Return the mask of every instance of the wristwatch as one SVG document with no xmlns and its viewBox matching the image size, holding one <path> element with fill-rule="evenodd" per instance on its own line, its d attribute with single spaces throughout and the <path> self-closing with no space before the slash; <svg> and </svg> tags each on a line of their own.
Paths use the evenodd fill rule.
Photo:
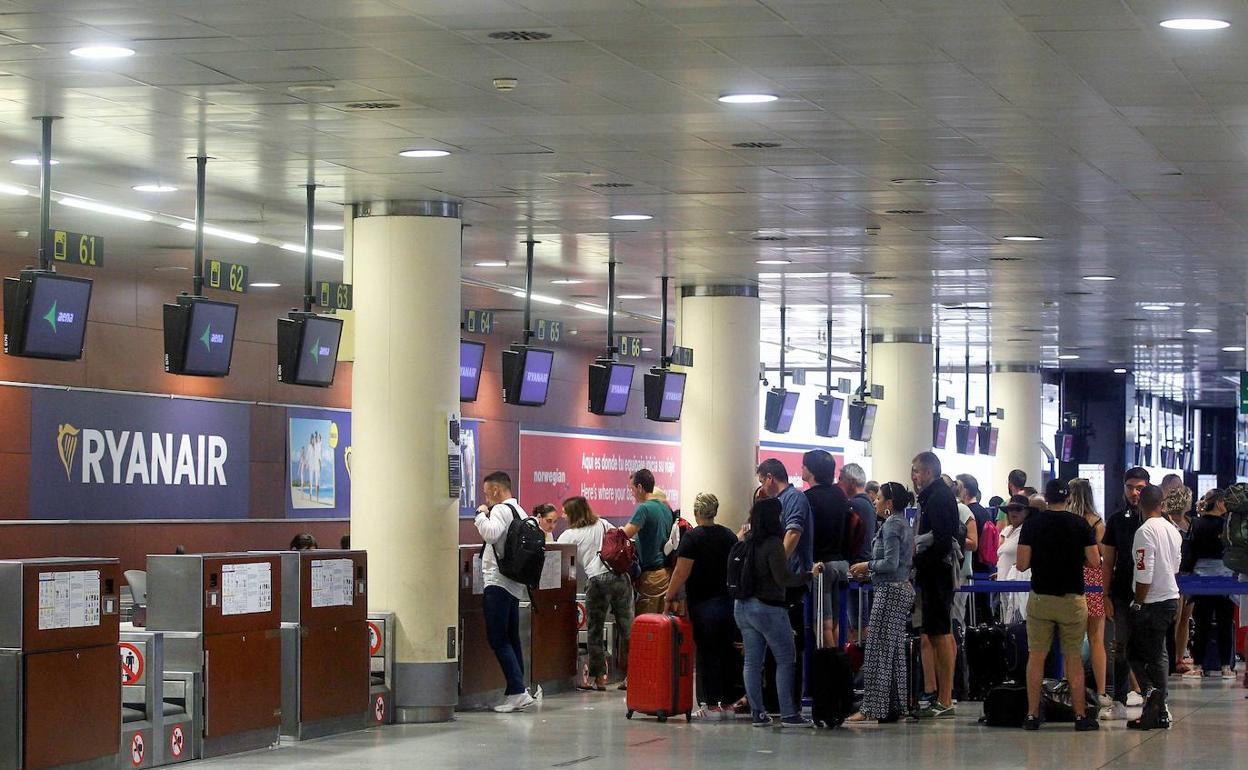
<svg viewBox="0 0 1248 770">
<path fill-rule="evenodd" d="M 1136 601 L 1130 602 L 1129 608 L 1133 611 L 1140 611 L 1143 607 L 1142 603 Z"/>
</svg>

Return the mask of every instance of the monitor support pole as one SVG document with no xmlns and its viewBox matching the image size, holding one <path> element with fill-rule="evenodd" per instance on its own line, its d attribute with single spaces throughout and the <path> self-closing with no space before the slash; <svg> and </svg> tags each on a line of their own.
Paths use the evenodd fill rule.
<svg viewBox="0 0 1248 770">
<path fill-rule="evenodd" d="M 203 154 L 195 157 L 197 174 L 196 181 L 195 226 L 194 257 L 193 290 L 192 295 L 196 297 L 203 297 L 204 275 L 204 262 L 203 243 L 205 216 L 206 178 L 206 166 L 209 158 Z"/>
<path fill-rule="evenodd" d="M 52 234 L 50 222 L 52 150 L 52 125 L 54 121 L 61 119 L 59 116 L 45 115 L 34 118 L 41 122 L 40 192 L 39 269 L 46 271 L 54 269 L 52 262 L 53 253 Z"/>
<path fill-rule="evenodd" d="M 306 187 L 306 193 L 305 248 L 303 312 L 311 313 L 315 297 L 313 293 L 314 287 L 314 257 L 313 250 L 314 242 L 315 192 L 317 185 L 310 182 Z"/>
<path fill-rule="evenodd" d="M 524 307 L 524 321 L 523 344 L 527 345 L 533 335 L 531 320 L 531 311 L 534 263 L 534 246 L 540 242 L 530 238 L 524 242 L 526 246 L 526 277 Z"/>
</svg>

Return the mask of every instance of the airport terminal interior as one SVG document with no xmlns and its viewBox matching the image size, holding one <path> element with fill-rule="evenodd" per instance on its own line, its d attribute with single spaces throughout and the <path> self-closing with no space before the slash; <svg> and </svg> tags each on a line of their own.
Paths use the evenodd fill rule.
<svg viewBox="0 0 1248 770">
<path fill-rule="evenodd" d="M 0 770 L 128 770 L 196 763 L 206 768 L 493 767 L 1230 768 L 1248 765 L 1248 2 L 1243 0 L 0 0 L 0 276 L 4 276 L 0 414 Z"/>
</svg>

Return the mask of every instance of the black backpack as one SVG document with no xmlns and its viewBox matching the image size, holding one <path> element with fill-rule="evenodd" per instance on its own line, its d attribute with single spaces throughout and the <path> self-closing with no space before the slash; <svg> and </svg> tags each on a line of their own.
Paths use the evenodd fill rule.
<svg viewBox="0 0 1248 770">
<path fill-rule="evenodd" d="M 729 553 L 727 571 L 727 587 L 729 595 L 734 599 L 741 600 L 752 598 L 754 594 L 753 551 L 752 543 L 747 540 L 742 540 L 733 545 Z"/>
<path fill-rule="evenodd" d="M 497 542 L 494 549 L 499 571 L 503 576 L 523 584 L 531 590 L 536 589 L 540 583 L 545 557 L 545 534 L 539 527 L 534 517 L 521 517 L 514 506 L 506 504 L 514 516 L 503 538 L 504 550 L 500 555 Z"/>
</svg>

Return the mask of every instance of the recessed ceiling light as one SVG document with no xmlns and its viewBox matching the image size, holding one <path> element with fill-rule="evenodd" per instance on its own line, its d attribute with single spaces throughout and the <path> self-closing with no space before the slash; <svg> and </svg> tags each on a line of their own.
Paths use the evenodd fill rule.
<svg viewBox="0 0 1248 770">
<path fill-rule="evenodd" d="M 1084 275 L 1082 280 L 1098 282 L 1107 282 L 1116 280 L 1116 276 L 1101 274 L 1094 274 L 1090 275 Z"/>
<path fill-rule="evenodd" d="M 792 260 L 784 259 L 765 259 L 761 260 L 757 260 L 755 264 L 762 265 L 781 265 L 790 264 Z"/>
<path fill-rule="evenodd" d="M 86 59 L 110 59 L 125 58 L 135 54 L 134 50 L 123 46 L 109 45 L 91 45 L 73 49 L 69 52 L 74 56 Z"/>
<path fill-rule="evenodd" d="M 939 184 L 939 180 L 930 178 L 894 178 L 890 180 L 893 185 L 931 186 Z"/>
<path fill-rule="evenodd" d="M 159 183 L 145 183 L 143 184 L 135 185 L 131 188 L 135 191 L 147 193 L 169 193 L 179 191 L 176 186 Z"/>
<path fill-rule="evenodd" d="M 411 148 L 400 151 L 398 154 L 403 157 L 414 158 L 436 158 L 448 156 L 450 152 L 445 150 L 437 149 L 431 149 Z"/>
<path fill-rule="evenodd" d="M 250 288 L 258 288 L 262 289 L 267 288 L 277 288 L 281 287 L 281 284 L 276 282 L 252 282 L 248 284 Z"/>
<path fill-rule="evenodd" d="M 1061 354 L 1057 356 L 1058 360 L 1076 360 L 1080 358 L 1079 354 L 1069 353 Z"/>
<path fill-rule="evenodd" d="M 619 221 L 647 221 L 653 219 L 652 215 L 636 213 L 626 213 L 624 214 L 619 214 L 611 215 L 611 219 Z"/>
<path fill-rule="evenodd" d="M 1186 333 L 1197 334 L 1205 334 L 1212 333 L 1212 329 L 1204 327 L 1194 327 L 1186 329 Z"/>
<path fill-rule="evenodd" d="M 27 156 L 12 159 L 10 164 L 21 166 L 38 166 L 42 163 L 38 156 Z M 55 159 L 51 159 L 50 165 L 59 165 L 59 161 Z"/>
<path fill-rule="evenodd" d="M 889 298 L 893 297 L 893 294 L 889 293 L 876 292 L 874 293 L 865 293 L 860 296 L 865 299 L 878 299 Z"/>
<path fill-rule="evenodd" d="M 474 266 L 480 268 L 503 268 L 507 267 L 509 263 L 506 261 L 483 261 L 474 263 Z"/>
<path fill-rule="evenodd" d="M 560 279 L 554 279 L 550 281 L 551 284 L 558 285 L 578 285 L 583 283 L 582 279 L 566 278 L 562 278 Z"/>
<path fill-rule="evenodd" d="M 1224 352 L 1245 352 L 1245 346 L 1231 345 L 1233 346 L 1225 346 L 1220 349 Z"/>
<path fill-rule="evenodd" d="M 1125 368 L 1120 367 L 1113 369 L 1113 373 L 1121 375 L 1126 373 L 1129 371 Z"/>
<path fill-rule="evenodd" d="M 335 91 L 335 86 L 331 84 L 312 83 L 310 84 L 298 84 L 290 86 L 287 90 L 291 93 L 299 94 L 314 93 L 325 93 Z"/>
<path fill-rule="evenodd" d="M 1230 26 L 1229 22 L 1221 19 L 1203 18 L 1176 18 L 1164 20 L 1159 23 L 1161 27 L 1169 29 L 1191 31 L 1206 31 L 1224 29 Z"/>
<path fill-rule="evenodd" d="M 341 231 L 345 228 L 342 224 L 326 223 L 317 223 L 313 225 L 313 230 L 318 231 Z"/>
<path fill-rule="evenodd" d="M 622 294 L 618 296 L 618 299 L 623 300 L 643 300 L 648 299 L 648 295 L 632 294 Z"/>
<path fill-rule="evenodd" d="M 1168 311 L 1172 308 L 1168 305 L 1156 304 L 1147 304 L 1141 306 L 1141 309 L 1146 311 L 1161 312 Z"/>
<path fill-rule="evenodd" d="M 779 97 L 775 94 L 763 93 L 732 93 L 728 94 L 723 94 L 718 97 L 718 102 L 729 104 L 759 104 L 777 101 Z"/>
<path fill-rule="evenodd" d="M 649 347 L 642 347 L 640 352 L 646 353 L 653 352 L 653 348 Z"/>
<path fill-rule="evenodd" d="M 1015 235 L 1009 235 L 1003 236 L 1003 240 L 1017 242 L 1032 242 L 1043 241 L 1045 237 L 1034 235 L 1028 235 L 1019 234 Z"/>
<path fill-rule="evenodd" d="M 168 266 L 160 266 L 153 268 L 157 272 L 176 272 L 187 271 L 190 269 L 186 266 L 174 265 L 170 265 Z"/>
</svg>

